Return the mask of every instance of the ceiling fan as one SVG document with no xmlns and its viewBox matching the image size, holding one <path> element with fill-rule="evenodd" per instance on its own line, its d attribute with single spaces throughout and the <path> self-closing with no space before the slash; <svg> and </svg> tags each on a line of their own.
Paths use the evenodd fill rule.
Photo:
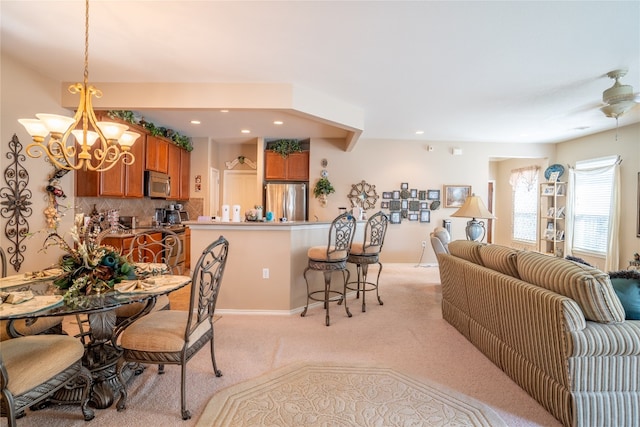
<svg viewBox="0 0 640 427">
<path fill-rule="evenodd" d="M 607 117 L 618 118 L 640 103 L 640 99 L 639 95 L 633 92 L 633 86 L 621 84 L 619 80 L 626 75 L 628 70 L 624 69 L 620 69 L 618 70 L 610 71 L 607 76 L 615 81 L 612 87 L 608 88 L 603 92 L 602 99 L 606 105 L 602 106 L 600 109 Z"/>
</svg>

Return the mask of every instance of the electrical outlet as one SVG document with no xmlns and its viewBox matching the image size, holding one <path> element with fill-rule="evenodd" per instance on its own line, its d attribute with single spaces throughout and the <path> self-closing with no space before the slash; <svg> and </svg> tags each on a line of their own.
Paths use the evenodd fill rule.
<svg viewBox="0 0 640 427">
<path fill-rule="evenodd" d="M 422 248 L 426 248 L 427 241 L 426 243 L 426 241 L 422 241 L 421 244 Z"/>
<path fill-rule="evenodd" d="M 269 273 L 269 268 L 263 268 L 262 273 L 262 278 L 264 279 L 268 279 L 269 277 L 270 271 Z"/>
</svg>

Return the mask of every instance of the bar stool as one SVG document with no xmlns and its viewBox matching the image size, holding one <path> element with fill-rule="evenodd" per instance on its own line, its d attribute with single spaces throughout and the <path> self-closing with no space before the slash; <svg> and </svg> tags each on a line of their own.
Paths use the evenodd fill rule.
<svg viewBox="0 0 640 427">
<path fill-rule="evenodd" d="M 382 249 L 389 219 L 387 215 L 380 211 L 369 218 L 366 224 L 362 243 L 352 243 L 347 261 L 349 263 L 356 264 L 357 276 L 357 281 L 347 282 L 347 289 L 356 290 L 356 295 L 357 299 L 362 291 L 362 312 L 366 312 L 366 305 L 365 296 L 366 292 L 375 290 L 379 304 L 383 305 L 378 290 L 378 282 L 382 269 L 382 265 L 379 261 L 379 255 Z M 371 264 L 378 264 L 379 268 L 375 283 L 367 281 L 368 267 Z"/>
<path fill-rule="evenodd" d="M 306 314 L 310 300 L 323 301 L 326 312 L 326 326 L 330 325 L 329 302 L 345 302 L 344 306 L 348 317 L 352 316 L 346 304 L 346 287 L 350 274 L 347 268 L 347 260 L 355 232 L 356 220 L 350 213 L 344 213 L 334 219 L 329 230 L 328 244 L 324 246 L 315 246 L 308 249 L 308 265 L 303 274 L 307 288 L 307 303 L 301 314 L 303 318 Z M 310 291 L 307 273 L 311 270 L 323 272 L 325 286 L 323 290 Z M 331 280 L 332 272 L 342 272 L 344 284 L 341 291 L 331 289 Z"/>
</svg>

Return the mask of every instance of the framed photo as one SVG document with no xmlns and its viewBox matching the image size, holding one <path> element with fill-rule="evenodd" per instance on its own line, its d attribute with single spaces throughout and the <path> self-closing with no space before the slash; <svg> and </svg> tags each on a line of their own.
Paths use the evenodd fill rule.
<svg viewBox="0 0 640 427">
<path fill-rule="evenodd" d="M 559 171 L 554 171 L 556 172 L 551 172 L 550 176 L 549 177 L 548 182 L 557 182 L 559 177 L 560 173 Z"/>
<path fill-rule="evenodd" d="M 554 207 L 550 207 L 547 212 L 547 217 L 552 218 L 554 217 L 555 213 L 555 209 Z"/>
<path fill-rule="evenodd" d="M 411 189 L 410 192 L 410 197 L 413 198 L 417 198 L 418 196 L 418 190 L 416 189 Z"/>
<path fill-rule="evenodd" d="M 551 196 L 555 194 L 554 193 L 555 191 L 554 186 L 546 186 L 543 188 L 542 195 L 548 196 L 551 195 Z"/>
<path fill-rule="evenodd" d="M 471 186 L 462 186 L 444 185 L 444 192 L 445 196 L 444 205 L 445 208 L 450 208 L 461 207 L 468 196 L 469 197 L 471 194 Z"/>
<path fill-rule="evenodd" d="M 418 199 L 421 200 L 426 200 L 427 198 L 427 192 L 424 190 L 420 190 L 418 193 Z"/>
<path fill-rule="evenodd" d="M 427 193 L 427 199 L 430 200 L 439 200 L 440 198 L 440 190 L 428 190 Z"/>
<path fill-rule="evenodd" d="M 554 229 L 554 225 L 552 221 L 548 221 L 547 224 L 547 225 L 546 229 L 548 230 L 552 230 Z"/>
<path fill-rule="evenodd" d="M 392 197 L 392 192 L 383 192 L 382 195 L 382 199 L 391 199 Z"/>
<path fill-rule="evenodd" d="M 393 190 L 392 197 L 394 199 L 400 199 L 400 192 L 399 190 L 395 190 L 394 192 Z"/>
<path fill-rule="evenodd" d="M 427 202 L 420 202 L 420 208 L 421 210 L 428 209 L 429 209 L 429 203 Z"/>
<path fill-rule="evenodd" d="M 558 230 L 556 234 L 556 240 L 560 241 L 564 240 L 564 230 Z"/>
<path fill-rule="evenodd" d="M 391 212 L 389 220 L 391 224 L 400 224 L 401 222 L 401 213 L 398 211 L 393 211 L 395 212 Z"/>
<path fill-rule="evenodd" d="M 416 200 L 410 200 L 409 203 L 409 210 L 414 212 L 418 212 L 420 209 L 420 202 Z"/>
<path fill-rule="evenodd" d="M 425 223 L 429 223 L 430 221 L 430 211 L 428 210 L 421 210 L 420 213 L 420 222 Z"/>
<path fill-rule="evenodd" d="M 403 190 L 407 190 L 409 188 L 409 184 L 407 183 L 401 183 L 401 189 Z"/>
<path fill-rule="evenodd" d="M 545 240 L 554 240 L 555 234 L 554 230 L 545 230 L 544 237 Z"/>
<path fill-rule="evenodd" d="M 401 202 L 401 208 L 406 210 L 407 208 L 408 210 L 408 200 L 404 199 Z"/>
<path fill-rule="evenodd" d="M 401 207 L 400 200 L 391 200 L 389 203 L 389 209 L 392 211 L 400 211 Z"/>
<path fill-rule="evenodd" d="M 381 206 L 380 204 L 381 209 L 389 209 L 389 203 L 390 202 L 385 201 L 381 202 Z"/>
<path fill-rule="evenodd" d="M 565 208 L 563 205 L 562 207 L 558 207 L 555 212 L 555 217 L 557 218 L 561 218 L 564 216 L 564 212 Z"/>
<path fill-rule="evenodd" d="M 418 214 L 416 213 L 412 213 L 408 215 L 408 220 L 411 221 L 418 221 Z"/>
</svg>

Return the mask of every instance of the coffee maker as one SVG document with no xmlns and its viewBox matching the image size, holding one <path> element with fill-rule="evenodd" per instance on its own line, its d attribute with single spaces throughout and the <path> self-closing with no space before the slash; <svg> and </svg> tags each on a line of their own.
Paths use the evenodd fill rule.
<svg viewBox="0 0 640 427">
<path fill-rule="evenodd" d="M 154 224 L 155 225 L 159 226 L 165 223 L 165 209 L 163 208 L 155 208 L 155 213 L 153 218 Z"/>
<path fill-rule="evenodd" d="M 165 223 L 171 225 L 177 224 L 181 224 L 181 222 L 180 211 L 179 211 L 175 209 L 167 209 L 165 212 Z"/>
</svg>

